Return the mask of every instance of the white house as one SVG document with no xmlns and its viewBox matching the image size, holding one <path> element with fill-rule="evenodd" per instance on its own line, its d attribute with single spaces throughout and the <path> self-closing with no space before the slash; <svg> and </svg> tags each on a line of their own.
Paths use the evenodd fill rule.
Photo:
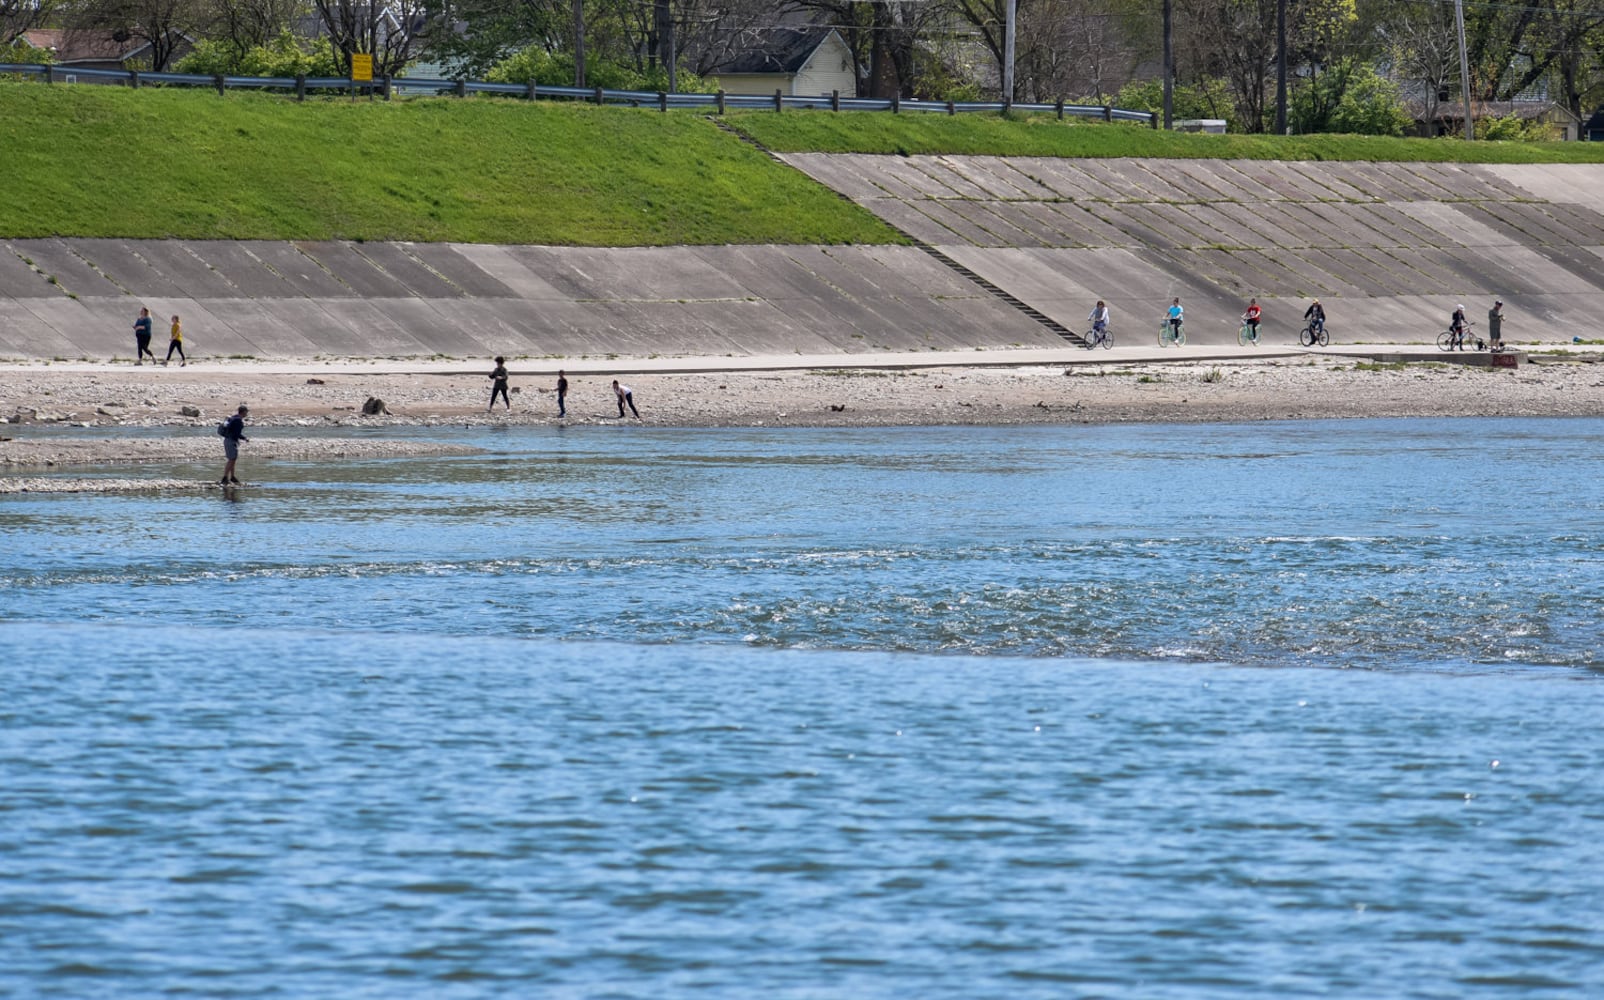
<svg viewBox="0 0 1604 1000">
<path fill-rule="evenodd" d="M 737 54 L 705 75 L 717 79 L 719 87 L 727 93 L 772 95 L 777 90 L 788 96 L 828 96 L 834 91 L 845 97 L 856 97 L 857 84 L 854 61 L 850 48 L 834 28 L 778 28 L 765 33 L 762 45 Z"/>
</svg>

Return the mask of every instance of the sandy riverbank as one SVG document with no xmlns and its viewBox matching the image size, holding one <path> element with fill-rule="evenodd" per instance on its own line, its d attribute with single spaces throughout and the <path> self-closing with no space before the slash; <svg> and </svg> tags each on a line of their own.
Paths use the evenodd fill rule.
<svg viewBox="0 0 1604 1000">
<path fill-rule="evenodd" d="M 819 426 L 1220 421 L 1400 416 L 1472 417 L 1501 415 L 1604 416 L 1604 365 L 1546 358 L 1513 371 L 1440 364 L 1375 365 L 1362 358 L 1329 355 L 1180 362 L 1121 361 L 1115 351 L 1105 363 L 998 368 L 753 370 L 628 376 L 642 419 L 619 421 L 607 374 L 572 374 L 567 424 L 575 426 Z M 185 367 L 67 370 L 45 365 L 0 369 L 0 418 L 23 420 L 0 425 L 0 466 L 80 465 L 136 461 L 213 461 L 221 453 L 214 426 L 243 401 L 251 406 L 251 457 L 305 459 L 439 453 L 427 442 L 344 436 L 341 429 L 418 425 L 556 424 L 554 380 L 547 372 L 514 374 L 513 409 L 487 414 L 488 381 L 479 370 L 412 373 L 334 366 L 316 374 L 256 371 L 248 362 Z M 389 415 L 364 416 L 361 408 L 369 396 L 384 400 Z M 137 428 L 170 428 L 170 434 L 127 433 Z M 295 428 L 318 428 L 318 434 L 296 435 Z"/>
</svg>

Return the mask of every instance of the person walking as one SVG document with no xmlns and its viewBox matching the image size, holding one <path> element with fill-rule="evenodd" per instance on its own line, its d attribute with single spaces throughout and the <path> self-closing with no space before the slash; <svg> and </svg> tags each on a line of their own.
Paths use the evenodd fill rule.
<svg viewBox="0 0 1604 1000">
<path fill-rule="evenodd" d="M 503 399 L 506 409 L 510 411 L 510 400 L 508 394 L 508 372 L 505 366 L 505 361 L 504 357 L 499 356 L 495 358 L 496 367 L 489 376 L 493 381 L 492 392 L 487 412 L 493 411 L 495 400 L 498 394 Z"/>
<path fill-rule="evenodd" d="M 1496 300 L 1493 306 L 1488 312 L 1488 336 L 1491 349 L 1495 352 L 1500 352 L 1504 350 L 1501 334 L 1502 312 L 1503 304 L 1502 300 Z"/>
<path fill-rule="evenodd" d="M 245 404 L 241 404 L 235 414 L 219 427 L 219 432 L 222 436 L 226 461 L 224 472 L 220 483 L 225 486 L 230 485 L 239 485 L 239 481 L 234 474 L 239 451 L 239 443 L 249 441 L 244 432 L 244 423 L 249 411 Z"/>
<path fill-rule="evenodd" d="M 612 387 L 615 394 L 618 406 L 618 415 L 621 419 L 625 414 L 626 403 L 631 413 L 639 420 L 640 416 L 633 401 L 632 390 L 627 386 L 621 385 L 616 379 L 612 381 Z"/>
<path fill-rule="evenodd" d="M 187 366 L 187 358 L 184 352 L 180 319 L 179 315 L 173 315 L 170 331 L 170 342 L 166 357 L 162 362 L 163 366 L 167 366 L 174 351 L 178 351 L 181 361 L 181 367 Z"/>
<path fill-rule="evenodd" d="M 150 348 L 152 333 L 152 322 L 148 308 L 141 308 L 139 316 L 133 325 L 134 332 L 136 339 L 136 365 L 142 365 L 144 356 L 149 354 L 154 365 L 156 359 Z"/>
<path fill-rule="evenodd" d="M 557 402 L 560 418 L 566 417 L 565 399 L 568 392 L 568 381 L 563 370 L 559 370 L 556 386 Z"/>
</svg>

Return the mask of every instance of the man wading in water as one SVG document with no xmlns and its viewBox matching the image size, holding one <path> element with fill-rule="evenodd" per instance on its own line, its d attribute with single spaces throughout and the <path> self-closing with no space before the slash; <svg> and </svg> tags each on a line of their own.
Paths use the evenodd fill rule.
<svg viewBox="0 0 1604 1000">
<path fill-rule="evenodd" d="M 241 484 L 234 474 L 239 451 L 239 444 L 248 440 L 243 431 L 245 418 L 249 412 L 246 405 L 241 403 L 236 414 L 232 416 L 218 429 L 222 436 L 226 461 L 225 469 L 220 483 L 225 486 Z"/>
</svg>

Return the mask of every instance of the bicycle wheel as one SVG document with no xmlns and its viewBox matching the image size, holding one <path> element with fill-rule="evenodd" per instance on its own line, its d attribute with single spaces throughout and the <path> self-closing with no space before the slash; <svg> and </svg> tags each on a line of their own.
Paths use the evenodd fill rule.
<svg viewBox="0 0 1604 1000">
<path fill-rule="evenodd" d="M 1329 345 L 1329 333 L 1327 329 L 1322 327 L 1318 334 L 1318 342 L 1321 347 Z"/>
<path fill-rule="evenodd" d="M 1437 337 L 1436 344 L 1439 349 L 1446 352 L 1453 350 L 1453 335 L 1452 331 L 1445 331 Z"/>
<path fill-rule="evenodd" d="M 1314 342 L 1314 338 L 1310 327 L 1306 326 L 1300 330 L 1298 337 L 1300 345 L 1306 347 L 1312 346 Z"/>
<path fill-rule="evenodd" d="M 1167 323 L 1162 323 L 1158 335 L 1158 343 L 1161 348 L 1167 347 L 1169 339 Z"/>
<path fill-rule="evenodd" d="M 1110 328 L 1104 330 L 1101 340 L 1101 346 L 1105 349 L 1112 349 L 1114 339 Z"/>
<path fill-rule="evenodd" d="M 1184 328 L 1176 328 L 1174 341 L 1177 347 L 1185 346 L 1186 340 Z"/>
<path fill-rule="evenodd" d="M 1247 346 L 1249 339 L 1249 325 L 1243 324 L 1239 329 L 1238 339 L 1239 341 L 1239 346 Z"/>
</svg>

